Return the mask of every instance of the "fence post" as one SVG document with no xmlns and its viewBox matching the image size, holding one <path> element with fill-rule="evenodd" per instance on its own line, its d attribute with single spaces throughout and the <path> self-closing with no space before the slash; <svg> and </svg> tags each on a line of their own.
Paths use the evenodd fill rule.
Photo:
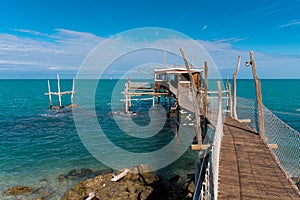
<svg viewBox="0 0 300 200">
<path fill-rule="evenodd" d="M 256 92 L 256 98 L 258 109 L 258 115 L 259 133 L 261 137 L 263 137 L 265 136 L 264 121 L 264 116 L 262 104 L 262 100 L 261 85 L 260 81 L 256 73 L 256 68 L 254 60 L 253 52 L 251 50 L 250 52 L 250 63 L 252 67 L 252 71 L 255 84 Z"/>
<path fill-rule="evenodd" d="M 233 75 L 233 98 L 234 96 L 233 101 L 233 115 L 234 119 L 238 120 L 236 119 L 238 119 L 237 114 L 237 109 L 236 111 L 237 104 L 236 89 L 237 91 L 236 86 L 236 77 L 240 67 L 240 56 L 238 56 L 238 60 L 236 69 Z"/>
</svg>

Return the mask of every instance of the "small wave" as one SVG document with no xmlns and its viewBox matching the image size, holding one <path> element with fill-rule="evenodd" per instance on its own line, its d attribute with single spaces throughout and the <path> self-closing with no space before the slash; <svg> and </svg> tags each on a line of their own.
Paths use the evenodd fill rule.
<svg viewBox="0 0 300 200">
<path fill-rule="evenodd" d="M 300 114 L 298 113 L 287 112 L 277 111 L 272 111 L 273 113 L 287 115 L 300 116 Z M 300 109 L 296 109 L 297 112 L 300 112 Z"/>
</svg>

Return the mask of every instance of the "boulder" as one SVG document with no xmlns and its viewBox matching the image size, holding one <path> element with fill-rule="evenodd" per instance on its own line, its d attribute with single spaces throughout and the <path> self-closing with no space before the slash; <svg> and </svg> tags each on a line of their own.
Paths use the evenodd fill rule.
<svg viewBox="0 0 300 200">
<path fill-rule="evenodd" d="M 13 187 L 8 189 L 3 192 L 7 195 L 20 195 L 30 193 L 34 190 L 33 189 L 29 187 L 21 186 L 15 186 Z"/>
</svg>

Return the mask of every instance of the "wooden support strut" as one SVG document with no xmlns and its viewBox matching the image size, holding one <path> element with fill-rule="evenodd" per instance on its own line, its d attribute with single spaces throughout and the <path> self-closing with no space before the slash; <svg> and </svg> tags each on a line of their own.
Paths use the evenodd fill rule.
<svg viewBox="0 0 300 200">
<path fill-rule="evenodd" d="M 252 67 L 252 71 L 255 84 L 256 92 L 256 98 L 258 109 L 258 119 L 259 129 L 259 133 L 262 138 L 264 138 L 265 134 L 264 123 L 264 116 L 262 104 L 262 100 L 261 85 L 260 81 L 256 73 L 256 68 L 254 60 L 253 52 L 251 50 L 250 53 L 250 63 Z"/>
<path fill-rule="evenodd" d="M 60 82 L 60 79 L 58 73 L 57 76 L 57 80 L 58 94 L 58 98 L 59 108 L 63 107 L 62 106 L 61 97 Z"/>
<path fill-rule="evenodd" d="M 204 97 L 203 108 L 203 114 L 205 118 L 207 115 L 207 106 L 208 102 L 207 98 L 208 92 L 208 67 L 207 62 L 204 62 L 204 95 L 203 99 Z"/>
<path fill-rule="evenodd" d="M 49 102 L 50 108 L 51 110 L 53 106 L 52 102 L 52 98 L 51 89 L 50 82 L 48 79 L 48 88 Z"/>
<path fill-rule="evenodd" d="M 185 65 L 187 69 L 192 86 L 192 91 L 194 102 L 194 106 L 196 122 L 196 135 L 198 143 L 198 144 L 202 144 L 201 129 L 200 125 L 201 127 L 200 111 L 199 106 L 196 100 L 196 86 L 193 80 L 193 76 L 192 76 L 190 68 L 183 49 L 184 48 L 180 47 L 180 51 L 184 60 Z"/>
<path fill-rule="evenodd" d="M 236 69 L 233 75 L 233 115 L 234 119 L 238 120 L 236 119 L 238 119 L 237 114 L 237 104 L 236 89 L 237 91 L 236 84 L 236 77 L 240 67 L 240 56 L 238 56 L 238 60 Z"/>
<path fill-rule="evenodd" d="M 75 88 L 74 77 L 72 80 L 72 87 L 71 100 L 71 106 L 74 106 L 75 102 L 74 104 L 74 98 Z"/>
</svg>

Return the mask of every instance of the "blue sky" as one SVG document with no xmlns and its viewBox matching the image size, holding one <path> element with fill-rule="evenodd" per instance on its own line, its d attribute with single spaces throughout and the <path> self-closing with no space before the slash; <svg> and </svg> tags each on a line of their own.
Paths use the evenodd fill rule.
<svg viewBox="0 0 300 200">
<path fill-rule="evenodd" d="M 23 1 L 9 0 L 1 2 L 0 23 L 0 78 L 52 78 L 57 73 L 63 74 L 68 78 L 76 75 L 77 70 L 87 54 L 100 42 L 117 33 L 131 29 L 143 27 L 161 27 L 178 31 L 189 36 L 203 45 L 219 67 L 224 76 L 231 75 L 234 70 L 237 56 L 242 55 L 246 60 L 249 50 L 254 50 L 256 59 L 259 75 L 263 78 L 300 78 L 300 0 L 272 1 L 267 0 L 237 1 L 230 0 L 226 1 L 204 1 L 200 0 L 172 1 L 153 0 L 149 1 L 121 1 L 88 0 L 84 1 L 74 0 L 57 1 L 59 0 L 43 1 L 31 0 Z M 250 73 L 241 71 L 241 78 L 248 78 Z"/>
</svg>

